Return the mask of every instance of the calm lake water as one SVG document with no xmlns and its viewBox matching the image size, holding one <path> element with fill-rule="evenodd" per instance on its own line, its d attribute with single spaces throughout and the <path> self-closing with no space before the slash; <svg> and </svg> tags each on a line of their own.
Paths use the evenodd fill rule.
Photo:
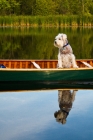
<svg viewBox="0 0 93 140">
<path fill-rule="evenodd" d="M 59 97 L 58 95 L 58 90 L 47 90 L 43 91 L 11 92 L 0 92 L 0 140 L 62 140 L 88 140 L 93 139 L 93 115 L 92 111 L 93 101 L 93 90 L 80 90 L 76 91 L 76 94 L 70 93 L 69 91 L 65 91 L 67 92 L 64 97 L 64 90 L 60 92 Z M 83 59 L 87 58 L 88 59 L 93 58 L 93 29 L 91 28 L 42 28 L 34 28 L 36 29 L 28 28 L 0 28 L 0 59 L 57 59 L 58 49 L 53 45 L 54 39 L 57 34 L 62 32 L 67 34 L 69 42 L 72 47 L 77 59 Z M 61 98 L 58 103 L 58 97 Z"/>
<path fill-rule="evenodd" d="M 59 33 L 63 33 L 67 34 L 68 38 L 68 40 L 73 49 L 75 55 L 77 59 L 93 58 L 93 28 L 33 28 L 0 28 L 0 58 L 13 59 L 57 59 L 58 49 L 59 48 L 54 47 L 54 40 L 55 36 Z"/>
<path fill-rule="evenodd" d="M 92 110 L 93 104 L 93 90 L 79 90 L 76 92 L 75 99 L 72 104 L 71 110 L 69 112 L 68 116 L 67 116 L 65 124 L 56 121 L 55 116 L 54 118 L 54 113 L 60 109 L 58 101 L 58 91 L 56 90 L 52 90 L 48 91 L 42 91 L 22 92 L 6 92 L 0 93 L 0 140 L 62 140 L 60 139 L 67 140 L 92 140 L 93 138 L 93 114 Z"/>
</svg>

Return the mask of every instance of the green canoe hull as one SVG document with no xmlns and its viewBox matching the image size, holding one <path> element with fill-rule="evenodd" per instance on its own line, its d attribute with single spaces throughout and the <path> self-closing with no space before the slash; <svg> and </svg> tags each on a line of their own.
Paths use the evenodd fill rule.
<svg viewBox="0 0 93 140">
<path fill-rule="evenodd" d="M 36 69 L 33 70 L 29 69 L 14 69 L 0 69 L 0 91 L 15 90 L 29 90 L 46 89 L 53 89 L 70 88 L 78 88 L 83 89 L 81 88 L 88 89 L 93 89 L 93 69 L 89 68 L 87 69 L 69 69 L 71 70 L 65 69 L 40 69 L 42 70 Z"/>
</svg>

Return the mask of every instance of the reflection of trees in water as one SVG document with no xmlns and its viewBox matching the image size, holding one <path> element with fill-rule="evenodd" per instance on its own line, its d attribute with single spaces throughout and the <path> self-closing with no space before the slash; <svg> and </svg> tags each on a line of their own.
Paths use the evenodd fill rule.
<svg viewBox="0 0 93 140">
<path fill-rule="evenodd" d="M 54 47 L 53 42 L 54 44 L 54 39 L 57 33 L 59 32 L 63 32 L 67 34 L 69 42 L 73 49 L 76 56 L 76 58 L 84 59 L 87 58 L 92 58 L 92 54 L 93 50 L 92 48 L 93 40 L 92 42 L 93 34 L 91 29 L 78 28 L 74 29 L 70 28 L 63 28 L 57 29 L 51 28 L 41 29 L 42 28 L 33 30 L 28 29 L 20 30 L 16 29 L 10 32 L 9 32 L 9 28 L 8 30 L 9 34 L 8 32 L 6 35 L 7 30 L 1 31 L 0 29 L 0 58 L 17 59 L 57 59 L 58 49 Z"/>
<path fill-rule="evenodd" d="M 76 90 L 71 91 L 69 90 L 58 90 L 58 101 L 60 110 L 59 110 L 54 113 L 54 117 L 56 118 L 56 121 L 61 123 L 64 124 L 66 123 L 66 119 L 69 114 L 70 111 L 72 107 L 74 100 L 75 100 Z"/>
</svg>

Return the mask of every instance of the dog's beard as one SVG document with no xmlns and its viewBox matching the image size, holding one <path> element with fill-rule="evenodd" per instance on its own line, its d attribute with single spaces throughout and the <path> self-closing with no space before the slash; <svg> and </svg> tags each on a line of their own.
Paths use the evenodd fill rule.
<svg viewBox="0 0 93 140">
<path fill-rule="evenodd" d="M 58 40 L 59 41 L 55 40 L 54 42 L 54 46 L 59 48 L 63 47 L 64 43 L 63 42 Z"/>
</svg>

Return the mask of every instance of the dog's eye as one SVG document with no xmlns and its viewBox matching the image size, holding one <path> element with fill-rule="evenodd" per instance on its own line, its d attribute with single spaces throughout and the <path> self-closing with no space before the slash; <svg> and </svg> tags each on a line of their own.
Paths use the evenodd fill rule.
<svg viewBox="0 0 93 140">
<path fill-rule="evenodd" d="M 58 39 L 61 40 L 61 38 Z"/>
<path fill-rule="evenodd" d="M 58 120 L 60 121 L 63 120 L 59 118 Z"/>
</svg>

